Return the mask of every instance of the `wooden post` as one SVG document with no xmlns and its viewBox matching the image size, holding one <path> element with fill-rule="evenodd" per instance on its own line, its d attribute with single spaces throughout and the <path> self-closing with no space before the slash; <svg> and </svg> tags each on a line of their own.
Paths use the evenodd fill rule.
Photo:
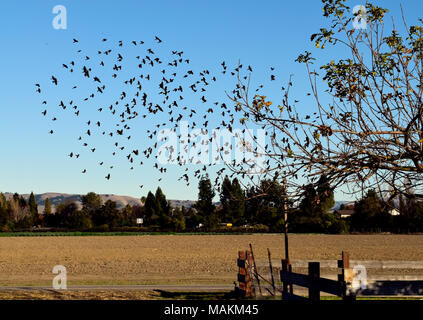
<svg viewBox="0 0 423 320">
<path fill-rule="evenodd" d="M 350 268 L 350 260 L 349 253 L 344 251 L 342 251 L 342 255 L 343 267 L 344 269 L 349 268 Z"/>
<path fill-rule="evenodd" d="M 260 296 L 262 296 L 262 292 L 260 283 L 260 279 L 259 278 L 256 264 L 253 251 L 252 245 L 251 243 L 249 244 L 252 258 L 254 270 L 254 275 L 257 282 L 258 288 L 259 288 Z M 255 294 L 255 287 L 254 289 L 254 296 Z"/>
<path fill-rule="evenodd" d="M 288 272 L 288 267 L 289 261 L 285 259 L 283 259 L 281 260 L 282 266 L 282 272 Z M 288 294 L 288 284 L 285 282 L 283 282 L 282 291 L 282 299 L 284 295 Z"/>
<path fill-rule="evenodd" d="M 287 182 L 285 177 L 283 180 L 283 197 L 284 205 L 283 203 L 284 217 L 284 232 L 285 252 L 285 258 L 288 262 L 289 260 L 289 254 L 288 235 L 288 207 L 287 200 L 288 202 L 287 195 Z"/>
<path fill-rule="evenodd" d="M 271 254 L 269 248 L 267 248 L 268 254 L 269 266 L 271 275 L 271 279 L 272 285 L 273 295 L 277 294 L 276 293 L 275 282 L 274 280 L 273 269 L 271 258 Z"/>
<path fill-rule="evenodd" d="M 246 251 L 246 258 L 247 264 L 246 269 L 248 277 L 246 281 L 246 285 L 247 291 L 246 293 L 248 297 L 253 296 L 252 283 L 251 278 L 252 280 L 252 275 L 253 257 L 251 251 Z"/>
<path fill-rule="evenodd" d="M 246 289 L 245 282 L 246 278 L 248 275 L 246 271 L 246 252 L 244 251 L 239 251 L 238 253 L 238 257 L 237 264 L 239 268 L 238 274 L 239 290 L 240 295 L 244 297 L 246 296 Z"/>
<path fill-rule="evenodd" d="M 288 271 L 291 272 L 292 272 L 292 263 L 291 265 L 290 261 L 288 261 Z M 290 284 L 289 286 L 289 290 L 290 294 L 293 294 L 293 284 Z"/>
<path fill-rule="evenodd" d="M 320 299 L 320 292 L 317 279 L 318 280 L 320 277 L 320 263 L 318 262 L 309 262 L 308 267 L 308 274 L 310 278 L 311 282 L 311 285 L 309 289 L 309 299 L 312 301 L 319 301 Z"/>
<path fill-rule="evenodd" d="M 252 295 L 251 279 L 250 272 L 250 267 L 252 264 L 252 259 L 251 252 L 247 251 L 239 251 L 238 254 L 238 259 L 237 264 L 239 268 L 238 277 L 239 287 L 241 296 L 246 297 L 248 297 Z"/>
<path fill-rule="evenodd" d="M 238 254 L 238 259 L 242 261 L 245 261 L 246 259 L 246 251 L 239 251 Z"/>
<path fill-rule="evenodd" d="M 355 300 L 355 296 L 353 295 L 348 295 L 347 292 L 347 285 L 346 272 L 349 271 L 350 267 L 350 257 L 348 252 L 342 251 L 342 260 L 338 260 L 338 268 L 341 268 L 341 274 L 338 275 L 338 282 L 339 280 L 342 286 L 342 296 L 343 300 Z"/>
<path fill-rule="evenodd" d="M 282 264 L 282 271 L 287 272 L 292 272 L 292 266 L 289 260 L 285 259 L 283 259 L 281 260 Z M 293 286 L 294 285 L 290 284 L 283 283 L 283 291 L 285 291 L 287 293 L 293 294 Z"/>
<path fill-rule="evenodd" d="M 344 266 L 346 262 L 349 263 L 349 259 L 348 258 L 345 262 L 344 259 L 344 257 L 348 257 L 348 253 L 347 253 L 343 251 L 342 252 L 341 260 L 338 260 L 338 268 L 342 269 L 340 274 L 338 274 L 338 280 L 340 283 L 342 287 L 342 296 L 343 300 L 345 300 L 346 294 L 346 288 L 345 273 Z"/>
</svg>

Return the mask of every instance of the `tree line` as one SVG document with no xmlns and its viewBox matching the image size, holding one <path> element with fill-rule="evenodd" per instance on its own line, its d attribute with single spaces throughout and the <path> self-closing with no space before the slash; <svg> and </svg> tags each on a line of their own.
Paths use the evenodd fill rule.
<svg viewBox="0 0 423 320">
<path fill-rule="evenodd" d="M 287 207 L 289 232 L 343 233 L 353 231 L 361 232 L 372 231 L 417 232 L 423 230 L 423 203 L 419 202 L 410 189 L 406 196 L 401 196 L 395 200 L 385 200 L 372 189 L 354 204 L 353 213 L 349 218 L 341 218 L 337 211 L 331 210 L 334 206 L 334 188 L 330 186 L 328 179 L 323 175 L 316 184 L 305 185 L 299 202 L 294 204 L 286 197 L 283 186 L 276 180 L 262 180 L 258 186 L 244 189 L 237 178 L 231 179 L 226 175 L 219 189 L 220 202 L 216 204 L 213 200 L 217 194 L 208 176 L 204 175 L 199 181 L 198 190 L 198 199 L 192 207 L 172 207 L 160 187 L 154 193 L 150 191 L 147 196 L 141 198 L 142 205 L 128 205 L 119 209 L 117 203 L 111 200 L 103 201 L 100 195 L 93 192 L 81 196 L 82 207 L 71 201 L 56 205 L 54 211 L 49 198 L 45 199 L 43 212 L 39 212 L 35 197 L 32 192 L 28 200 L 16 193 L 8 199 L 0 192 L 0 231 L 26 230 L 37 227 L 72 230 L 91 230 L 96 231 L 145 229 L 155 231 L 216 231 L 220 230 L 237 231 L 281 232 L 285 229 L 284 211 Z M 399 214 L 391 215 L 395 207 Z M 142 218 L 142 225 L 138 219 Z"/>
</svg>

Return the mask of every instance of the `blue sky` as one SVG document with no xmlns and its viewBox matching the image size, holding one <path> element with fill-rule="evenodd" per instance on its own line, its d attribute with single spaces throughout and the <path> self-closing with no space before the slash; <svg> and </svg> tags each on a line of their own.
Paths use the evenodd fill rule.
<svg viewBox="0 0 423 320">
<path fill-rule="evenodd" d="M 278 85 L 285 85 L 290 74 L 294 74 L 295 91 L 299 99 L 304 98 L 308 88 L 304 67 L 294 62 L 299 53 L 313 49 L 308 37 L 326 23 L 322 13 L 320 1 L 197 1 L 136 1 L 127 0 L 115 1 L 83 0 L 61 1 L 10 1 L 2 3 L 0 14 L 0 64 L 1 68 L 0 85 L 0 106 L 2 114 L 0 132 L 2 137 L 0 163 L 2 170 L 0 174 L 0 191 L 25 193 L 32 192 L 39 193 L 48 192 L 85 193 L 91 191 L 135 196 L 140 197 L 160 185 L 169 199 L 197 199 L 197 181 L 188 187 L 177 181 L 181 170 L 170 166 L 162 181 L 156 181 L 162 175 L 146 166 L 130 170 L 125 159 L 113 159 L 103 140 L 97 140 L 98 152 L 81 154 L 81 159 L 75 160 L 68 157 L 69 152 L 80 150 L 80 145 L 76 139 L 85 128 L 82 121 L 76 122 L 73 117 L 62 115 L 60 124 L 55 124 L 55 135 L 50 135 L 51 122 L 43 118 L 40 96 L 35 93 L 34 83 L 50 84 L 50 76 L 61 72 L 60 65 L 74 59 L 76 48 L 71 39 L 77 38 L 79 47 L 85 52 L 93 53 L 103 44 L 100 39 L 107 38 L 109 42 L 141 40 L 155 48 L 154 36 L 158 35 L 163 41 L 162 50 L 183 50 L 194 69 L 203 67 L 218 72 L 222 59 L 232 66 L 239 61 L 252 65 L 258 80 L 269 79 L 269 66 L 275 67 Z M 51 22 L 55 16 L 52 11 L 56 5 L 64 5 L 67 10 L 67 30 L 55 30 Z M 416 21 L 423 8 L 423 3 L 418 0 L 403 1 L 406 18 L 411 22 Z M 400 1 L 383 1 L 383 6 L 389 8 L 397 18 L 400 11 Z M 114 164 L 111 180 L 105 180 L 107 170 L 97 165 L 100 160 Z M 143 128 L 139 128 L 137 142 L 141 147 L 144 143 Z M 55 92 L 59 95 L 71 97 L 73 93 L 67 90 Z M 217 94 L 224 94 L 224 82 L 215 89 Z M 351 7 L 362 2 L 350 2 Z M 316 52 L 323 59 L 328 58 L 323 54 Z M 87 174 L 81 174 L 81 169 L 87 169 Z M 341 194 L 337 194 L 338 199 L 346 198 Z M 309 103 L 304 109 L 315 107 Z M 213 168 L 209 171 L 213 178 Z"/>
</svg>

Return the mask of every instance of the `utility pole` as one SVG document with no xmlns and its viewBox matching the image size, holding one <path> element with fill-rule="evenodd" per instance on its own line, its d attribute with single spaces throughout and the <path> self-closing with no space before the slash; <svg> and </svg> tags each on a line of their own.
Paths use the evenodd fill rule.
<svg viewBox="0 0 423 320">
<path fill-rule="evenodd" d="M 288 208 L 287 189 L 287 182 L 285 177 L 283 180 L 283 198 L 284 204 L 283 208 L 284 212 L 284 230 L 285 250 L 285 258 L 288 262 L 289 260 L 289 255 L 288 236 Z"/>
</svg>

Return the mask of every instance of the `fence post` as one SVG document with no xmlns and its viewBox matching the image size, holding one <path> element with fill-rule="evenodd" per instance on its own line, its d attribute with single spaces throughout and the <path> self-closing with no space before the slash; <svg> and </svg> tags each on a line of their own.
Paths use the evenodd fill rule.
<svg viewBox="0 0 423 320">
<path fill-rule="evenodd" d="M 338 260 L 338 268 L 341 268 L 341 274 L 338 275 L 338 280 L 341 284 L 342 288 L 342 299 L 345 300 L 356 300 L 355 295 L 348 295 L 347 292 L 347 286 L 346 271 L 350 269 L 350 257 L 348 252 L 342 251 L 342 260 Z"/>
<path fill-rule="evenodd" d="M 318 280 L 320 277 L 320 263 L 318 262 L 309 262 L 308 267 L 308 274 L 310 278 L 311 282 L 311 286 L 309 289 L 309 299 L 312 301 L 319 301 L 320 299 L 320 289 L 318 284 Z"/>
<path fill-rule="evenodd" d="M 250 246 L 250 250 L 252 258 L 254 270 L 254 276 L 256 280 L 257 284 L 257 285 L 259 289 L 260 296 L 262 296 L 262 292 L 261 288 L 260 281 L 258 274 L 257 267 L 255 260 L 253 250 L 251 242 L 249 245 Z M 254 286 L 253 288 L 253 292 L 254 296 L 256 295 L 256 291 Z"/>
<path fill-rule="evenodd" d="M 292 272 L 292 265 L 288 259 L 288 272 Z M 293 294 L 293 284 L 289 284 L 289 293 L 292 294 Z"/>
<path fill-rule="evenodd" d="M 248 297 L 256 295 L 253 292 L 252 284 L 253 266 L 253 256 L 251 251 L 246 251 L 246 259 L 247 265 L 246 269 L 248 277 L 246 283 L 246 292 Z"/>
<path fill-rule="evenodd" d="M 251 277 L 250 272 L 250 267 L 252 263 L 252 259 L 251 254 L 249 251 L 239 251 L 238 254 L 238 261 L 237 263 L 239 268 L 238 277 L 238 278 L 240 293 L 243 297 L 248 297 L 252 295 Z"/>
<path fill-rule="evenodd" d="M 282 266 L 282 272 L 288 272 L 288 267 L 289 261 L 285 259 L 283 259 L 281 260 Z M 285 282 L 283 282 L 282 287 L 282 298 L 283 300 L 285 294 L 285 297 L 288 293 L 288 284 Z"/>
<path fill-rule="evenodd" d="M 239 268 L 238 276 L 239 288 L 240 295 L 244 297 L 246 296 L 246 279 L 248 275 L 246 268 L 247 267 L 246 262 L 246 252 L 244 251 L 239 251 L 238 254 L 238 259 L 237 264 Z"/>
<path fill-rule="evenodd" d="M 275 282 L 274 280 L 273 269 L 271 258 L 271 254 L 269 248 L 267 248 L 268 254 L 269 266 L 271 275 L 272 287 L 273 295 L 276 295 Z"/>
</svg>

